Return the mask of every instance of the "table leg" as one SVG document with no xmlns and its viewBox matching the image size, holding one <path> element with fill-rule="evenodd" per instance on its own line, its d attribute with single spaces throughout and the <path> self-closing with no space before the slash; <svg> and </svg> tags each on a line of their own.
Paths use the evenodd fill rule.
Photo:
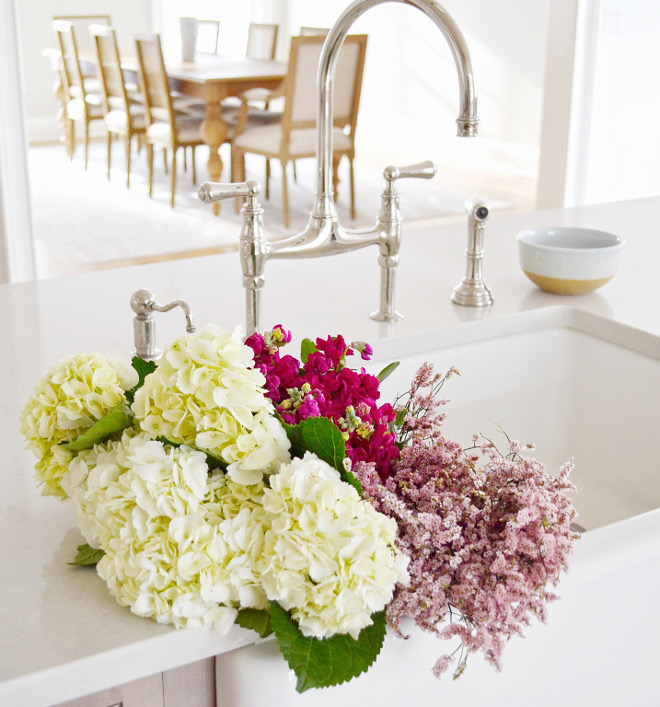
<svg viewBox="0 0 660 707">
<path fill-rule="evenodd" d="M 220 103 L 207 103 L 205 120 L 202 124 L 202 133 L 205 141 L 209 148 L 209 157 L 207 165 L 210 180 L 219 183 L 223 168 L 223 163 L 219 153 L 220 146 L 226 141 L 227 133 L 227 126 L 221 116 L 222 110 Z M 216 215 L 220 212 L 220 205 L 218 201 L 213 204 L 213 210 Z"/>
</svg>

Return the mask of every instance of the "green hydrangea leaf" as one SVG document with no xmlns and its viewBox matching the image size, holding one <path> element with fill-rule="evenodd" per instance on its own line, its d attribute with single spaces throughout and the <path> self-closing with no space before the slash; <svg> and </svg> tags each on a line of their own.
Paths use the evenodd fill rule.
<svg viewBox="0 0 660 707">
<path fill-rule="evenodd" d="M 84 544 L 77 547 L 77 553 L 74 560 L 68 564 L 76 566 L 95 566 L 105 554 L 103 550 L 93 548 L 88 544 Z"/>
<path fill-rule="evenodd" d="M 270 612 L 274 631 L 278 645 L 283 656 L 297 677 L 296 690 L 301 693 L 311 688 L 328 687 L 346 682 L 368 670 L 375 661 L 382 648 L 386 631 L 385 612 L 377 612 L 372 616 L 373 624 L 360 632 L 357 641 L 348 635 L 336 635 L 322 640 L 303 636 L 297 624 L 288 613 L 275 602 L 271 602 Z"/>
<path fill-rule="evenodd" d="M 147 376 L 155 370 L 157 366 L 156 361 L 147 361 L 135 355 L 132 359 L 132 366 L 138 374 L 138 383 L 131 389 L 125 393 L 127 399 L 129 403 L 133 403 L 135 394 L 139 388 L 141 388 Z"/>
<path fill-rule="evenodd" d="M 334 422 L 324 417 L 313 417 L 303 420 L 300 424 L 305 448 L 336 469 L 341 473 L 344 469 L 343 462 L 346 455 L 346 444 L 341 432 Z"/>
<path fill-rule="evenodd" d="M 256 631 L 260 637 L 265 638 L 273 632 L 271 618 L 271 616 L 268 610 L 248 609 L 240 609 L 235 620 L 236 624 L 244 628 Z"/>
<path fill-rule="evenodd" d="M 201 450 L 193 445 L 188 444 L 184 445 L 196 451 L 200 451 L 206 456 L 206 463 L 210 472 L 218 469 L 225 472 L 229 464 L 217 456 L 211 454 L 205 450 Z M 155 441 L 162 442 L 160 443 L 174 447 L 181 447 L 184 443 L 175 442 L 163 436 L 158 436 Z"/>
<path fill-rule="evenodd" d="M 362 495 L 363 490 L 359 481 L 346 467 L 344 463 L 347 458 L 345 441 L 341 432 L 335 423 L 327 418 L 319 417 L 305 419 L 295 426 L 280 420 L 291 444 L 290 453 L 293 457 L 303 458 L 305 451 L 310 451 L 334 468 L 340 473 L 342 480 L 350 484 Z"/>
<path fill-rule="evenodd" d="M 278 413 L 277 416 L 286 433 L 290 443 L 290 452 L 291 456 L 301 458 L 304 454 L 305 450 L 302 432 L 300 425 L 293 425 L 285 422 Z"/>
<path fill-rule="evenodd" d="M 303 364 L 307 363 L 308 358 L 311 353 L 318 351 L 316 344 L 309 338 L 304 338 L 301 343 L 301 361 Z"/>
<path fill-rule="evenodd" d="M 123 430 L 132 424 L 133 414 L 129 407 L 125 403 L 121 403 L 113 408 L 105 415 L 84 432 L 71 441 L 61 445 L 72 451 L 76 452 L 87 449 L 91 449 L 95 444 L 102 442 L 111 436 Z"/>
<path fill-rule="evenodd" d="M 396 361 L 389 364 L 378 373 L 377 377 L 380 383 L 381 383 L 391 375 L 399 366 L 400 362 Z"/>
</svg>

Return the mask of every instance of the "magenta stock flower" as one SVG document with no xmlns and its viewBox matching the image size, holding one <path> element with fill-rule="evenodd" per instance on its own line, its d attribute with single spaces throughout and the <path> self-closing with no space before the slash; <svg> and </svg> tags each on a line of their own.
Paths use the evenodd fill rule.
<svg viewBox="0 0 660 707">
<path fill-rule="evenodd" d="M 363 342 L 347 343 L 341 335 L 317 338 L 304 363 L 289 355 L 280 356 L 279 347 L 291 340 L 291 335 L 279 325 L 264 335 L 255 333 L 245 341 L 254 351 L 255 365 L 266 377 L 267 396 L 275 403 L 277 411 L 286 423 L 295 424 L 309 417 L 323 416 L 333 420 L 344 434 L 347 454 L 353 463 L 360 461 L 373 462 L 384 479 L 388 474 L 392 460 L 398 458 L 399 452 L 392 426 L 396 414 L 391 404 L 377 405 L 380 395 L 378 379 L 363 369 L 355 370 L 346 366 L 346 358 L 359 351 L 362 360 L 368 360 L 373 352 L 372 347 Z"/>
</svg>

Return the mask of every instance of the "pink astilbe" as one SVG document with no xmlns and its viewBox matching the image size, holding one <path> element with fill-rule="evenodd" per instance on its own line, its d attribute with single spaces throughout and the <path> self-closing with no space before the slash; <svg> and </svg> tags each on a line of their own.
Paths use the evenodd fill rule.
<svg viewBox="0 0 660 707">
<path fill-rule="evenodd" d="M 401 634 L 400 620 L 405 616 L 412 617 L 418 626 L 443 638 L 457 638 L 460 646 L 450 655 L 443 655 L 433 668 L 438 677 L 455 662 L 455 678 L 462 673 L 469 652 L 482 651 L 487 661 L 499 669 L 505 643 L 534 617 L 545 620 L 547 602 L 557 597 L 547 589 L 557 581 L 577 536 L 569 527 L 576 514 L 566 492 L 573 488 L 568 479 L 573 461 L 567 462 L 553 478 L 539 461 L 522 455 L 520 445 L 511 441 L 508 454 L 503 457 L 489 440 L 476 436 L 471 453 L 442 435 L 440 428 L 443 417 L 438 411 L 442 401 L 435 400 L 441 379 L 427 366 L 418 372 L 407 407 L 414 409 L 422 400 L 429 419 L 413 415 L 402 423 L 402 431 L 411 441 L 394 465 L 392 474 L 383 483 L 370 464 L 357 464 L 352 468 L 376 509 L 395 518 L 399 526 L 399 546 L 410 556 L 410 585 L 398 588 L 387 610 L 388 623 Z M 424 393 L 424 386 L 431 387 L 431 393 Z"/>
<path fill-rule="evenodd" d="M 374 350 L 364 342 L 347 343 L 342 336 L 317 338 L 304 363 L 289 355 L 280 356 L 279 348 L 291 340 L 291 334 L 278 325 L 264 335 L 255 333 L 245 341 L 254 351 L 255 367 L 261 370 L 266 379 L 266 395 L 273 401 L 280 416 L 286 423 L 296 424 L 307 418 L 323 416 L 335 422 L 344 435 L 347 455 L 354 464 L 361 461 L 375 463 L 381 476 L 386 477 L 390 470 L 391 462 L 400 455 L 392 428 L 395 418 L 394 408 L 389 403 L 378 405 L 380 395 L 378 378 L 362 369 L 354 370 L 346 365 L 346 357 L 359 353 L 362 360 L 369 360 Z"/>
</svg>

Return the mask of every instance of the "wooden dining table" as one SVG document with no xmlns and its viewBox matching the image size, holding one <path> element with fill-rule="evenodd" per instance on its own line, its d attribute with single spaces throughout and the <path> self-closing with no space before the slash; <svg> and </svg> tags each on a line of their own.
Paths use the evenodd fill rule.
<svg viewBox="0 0 660 707">
<path fill-rule="evenodd" d="M 202 127 L 202 134 L 205 142 L 209 147 L 208 174 L 211 181 L 220 181 L 223 165 L 218 149 L 227 139 L 228 126 L 223 118 L 222 101 L 229 97 L 235 97 L 252 88 L 276 89 L 281 83 L 286 73 L 287 67 L 286 63 L 266 60 L 255 60 L 244 57 L 226 57 L 214 55 L 198 55 L 194 63 L 174 64 L 167 64 L 166 69 L 174 87 L 182 94 L 203 100 L 205 104 L 205 117 Z"/>
</svg>

